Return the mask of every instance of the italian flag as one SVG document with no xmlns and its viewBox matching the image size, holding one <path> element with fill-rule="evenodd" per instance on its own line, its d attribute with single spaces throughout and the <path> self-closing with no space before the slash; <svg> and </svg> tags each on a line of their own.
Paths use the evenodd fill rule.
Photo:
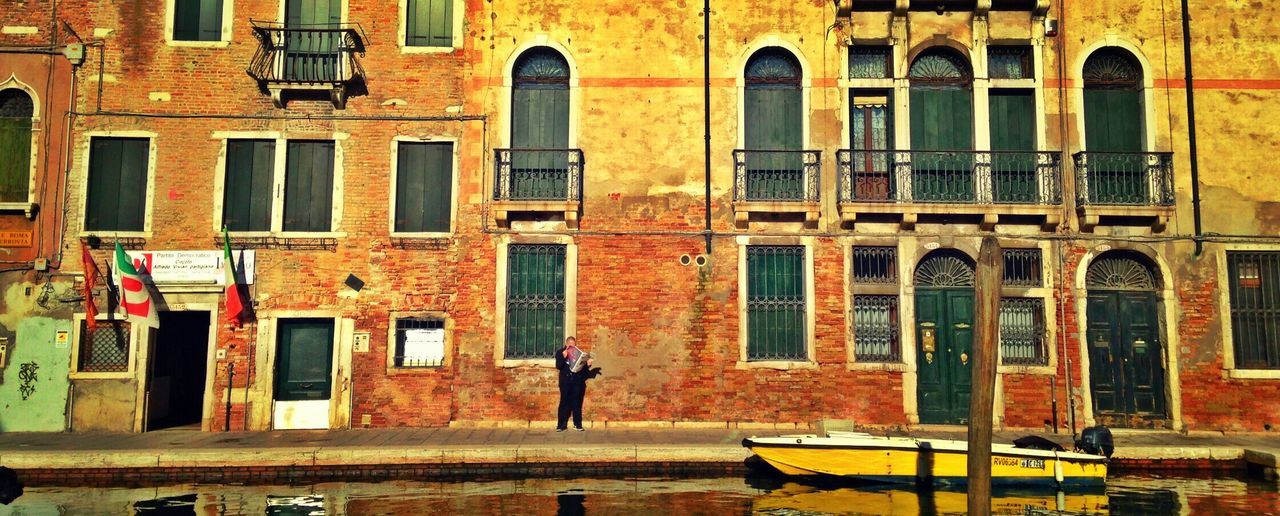
<svg viewBox="0 0 1280 516">
<path fill-rule="evenodd" d="M 224 249 L 223 266 L 225 278 L 225 308 L 227 320 L 236 327 L 240 326 L 244 310 L 240 289 L 235 277 L 235 263 L 231 251 L 228 232 L 224 226 Z"/>
<path fill-rule="evenodd" d="M 141 276 L 119 242 L 115 246 L 115 277 L 119 294 L 119 303 L 127 318 L 132 322 L 143 323 L 153 328 L 159 328 L 158 311 Z"/>
</svg>

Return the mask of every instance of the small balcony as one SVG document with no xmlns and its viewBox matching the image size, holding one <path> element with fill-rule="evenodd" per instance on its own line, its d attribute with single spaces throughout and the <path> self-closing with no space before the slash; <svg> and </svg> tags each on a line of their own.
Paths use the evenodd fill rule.
<svg viewBox="0 0 1280 516">
<path fill-rule="evenodd" d="M 1061 223 L 1061 158 L 1058 152 L 1018 151 L 912 151 L 890 150 L 840 150 L 838 154 L 838 203 L 842 222 L 853 225 L 860 219 L 897 219 L 903 229 L 912 229 L 922 216 L 944 219 L 965 218 L 975 219 L 987 231 L 1002 223 L 1038 223 L 1046 231 L 1053 231 Z"/>
<path fill-rule="evenodd" d="M 581 149 L 495 149 L 494 215 L 499 226 L 508 227 L 511 215 L 516 213 L 531 214 L 561 214 L 568 229 L 577 229 L 582 196 L 584 157 Z"/>
<path fill-rule="evenodd" d="M 1076 203 L 1082 231 L 1089 231 L 1101 224 L 1132 225 L 1150 225 L 1153 231 L 1159 232 L 1164 230 L 1173 212 L 1174 201 L 1173 174 L 1173 154 L 1168 152 L 1121 153 L 1114 152 L 1080 152 L 1073 155 L 1076 174 Z"/>
<path fill-rule="evenodd" d="M 800 216 L 807 227 L 816 227 L 821 208 L 820 191 L 821 151 L 812 150 L 740 150 L 734 150 L 734 200 L 735 224 L 741 228 L 746 228 L 753 213 L 774 217 L 781 216 Z"/>
<path fill-rule="evenodd" d="M 284 93 L 327 93 L 336 108 L 343 109 L 348 95 L 353 88 L 364 83 L 365 74 L 358 58 L 365 54 L 364 37 L 359 25 L 349 24 L 327 26 L 287 27 L 279 23 L 252 21 L 252 31 L 260 43 L 247 71 L 271 97 L 276 107 L 284 108 Z"/>
</svg>

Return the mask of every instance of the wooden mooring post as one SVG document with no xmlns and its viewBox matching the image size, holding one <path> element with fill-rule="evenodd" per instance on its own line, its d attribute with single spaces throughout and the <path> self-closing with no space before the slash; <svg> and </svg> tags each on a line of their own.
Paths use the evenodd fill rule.
<svg viewBox="0 0 1280 516">
<path fill-rule="evenodd" d="M 1003 271 L 1003 258 L 999 244 L 993 236 L 983 237 L 978 259 L 975 288 L 976 299 L 975 328 L 973 344 L 973 366 L 971 372 L 972 386 L 969 411 L 967 474 L 968 472 L 968 514 L 973 515 L 989 515 L 991 508 L 991 454 L 994 395 L 998 357 L 999 317 Z"/>
</svg>

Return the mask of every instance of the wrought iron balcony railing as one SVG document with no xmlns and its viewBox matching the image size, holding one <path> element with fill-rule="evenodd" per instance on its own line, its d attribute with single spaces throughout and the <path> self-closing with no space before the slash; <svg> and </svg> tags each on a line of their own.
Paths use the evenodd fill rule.
<svg viewBox="0 0 1280 516">
<path fill-rule="evenodd" d="M 746 150 L 738 149 L 733 152 L 735 169 L 734 200 L 739 201 L 819 203 L 820 199 L 821 152 L 814 150 Z"/>
<path fill-rule="evenodd" d="M 334 97 L 335 101 L 345 100 L 345 89 L 348 85 L 363 81 L 365 75 L 358 58 L 365 53 L 364 37 L 358 24 L 308 26 L 298 27 L 254 20 L 252 24 L 253 32 L 260 44 L 246 72 L 274 94 L 280 90 L 299 89 L 333 89 L 338 92 Z"/>
<path fill-rule="evenodd" d="M 997 204 L 1031 204 L 1048 205 L 1061 203 L 1061 158 L 1058 152 L 1020 151 L 911 151 L 889 150 L 842 150 L 837 153 L 839 187 L 838 200 L 843 203 L 867 202 Z"/>
<path fill-rule="evenodd" d="M 579 149 L 495 149 L 495 170 L 494 201 L 581 201 L 584 159 L 583 151 Z"/>
<path fill-rule="evenodd" d="M 1073 155 L 1076 174 L 1076 192 L 1078 205 L 1160 206 L 1171 206 L 1174 202 L 1174 195 L 1172 175 L 1173 165 L 1173 154 L 1169 152 L 1145 152 L 1129 153 L 1107 152 L 1080 152 Z"/>
</svg>

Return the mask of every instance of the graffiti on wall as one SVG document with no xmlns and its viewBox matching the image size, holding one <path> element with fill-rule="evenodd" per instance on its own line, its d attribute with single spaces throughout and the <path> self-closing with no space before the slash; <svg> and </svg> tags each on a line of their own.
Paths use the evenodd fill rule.
<svg viewBox="0 0 1280 516">
<path fill-rule="evenodd" d="M 19 390 L 23 401 L 27 400 L 35 392 L 36 388 L 37 377 L 36 373 L 38 366 L 34 361 L 21 364 L 19 372 L 19 378 L 21 382 Z"/>
</svg>

